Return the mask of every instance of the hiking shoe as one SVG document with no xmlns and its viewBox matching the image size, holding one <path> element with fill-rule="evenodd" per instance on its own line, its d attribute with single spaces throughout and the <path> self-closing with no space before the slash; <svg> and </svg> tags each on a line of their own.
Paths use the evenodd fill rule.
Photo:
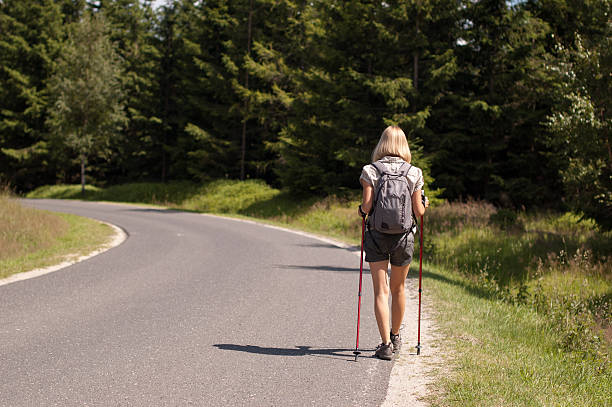
<svg viewBox="0 0 612 407">
<path fill-rule="evenodd" d="M 402 344 L 400 334 L 394 335 L 391 331 L 390 336 L 391 342 L 393 345 L 393 352 L 399 351 L 401 347 Z"/>
<path fill-rule="evenodd" d="M 393 355 L 393 345 L 391 342 L 387 344 L 382 343 L 378 345 L 375 352 L 375 356 L 380 359 L 387 360 L 391 360 Z"/>
</svg>

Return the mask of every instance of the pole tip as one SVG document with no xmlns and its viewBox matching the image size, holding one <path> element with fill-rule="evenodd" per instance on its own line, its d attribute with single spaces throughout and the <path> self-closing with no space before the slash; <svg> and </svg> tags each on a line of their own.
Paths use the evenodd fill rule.
<svg viewBox="0 0 612 407">
<path fill-rule="evenodd" d="M 419 343 L 416 347 L 417 355 L 420 355 L 421 347 Z"/>
<path fill-rule="evenodd" d="M 358 357 L 359 353 L 360 354 L 362 353 L 359 351 L 354 351 L 353 353 L 355 356 L 355 362 L 357 361 Z"/>
</svg>

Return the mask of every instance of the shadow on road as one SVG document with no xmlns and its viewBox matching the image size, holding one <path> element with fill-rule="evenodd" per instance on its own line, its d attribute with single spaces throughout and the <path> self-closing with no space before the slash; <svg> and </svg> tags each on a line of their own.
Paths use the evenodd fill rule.
<svg viewBox="0 0 612 407">
<path fill-rule="evenodd" d="M 296 244 L 296 246 L 303 247 L 327 248 L 333 249 L 338 250 L 336 249 L 347 250 L 353 252 L 359 252 L 360 250 L 360 246 L 350 246 L 345 248 L 329 243 L 298 243 L 300 244 Z"/>
<path fill-rule="evenodd" d="M 220 344 L 215 344 L 214 346 L 221 350 L 227 350 L 266 355 L 283 356 L 308 356 L 323 357 L 347 360 L 348 361 L 354 361 L 353 349 L 337 348 L 315 348 L 308 346 L 297 346 L 294 348 L 285 348 L 263 347 L 252 345 Z M 362 352 L 367 352 L 372 350 L 362 350 Z"/>
<path fill-rule="evenodd" d="M 128 212 L 136 212 L 151 213 L 168 214 L 185 213 L 189 213 L 188 211 L 175 209 L 168 209 L 160 208 L 162 209 L 154 208 L 130 208 L 128 209 L 124 209 L 121 211 Z"/>
<path fill-rule="evenodd" d="M 278 264 L 273 266 L 273 268 L 284 269 L 307 270 L 327 271 L 344 272 L 355 272 L 359 273 L 359 268 L 349 267 L 343 267 L 323 265 L 310 266 L 308 265 L 286 265 Z M 364 268 L 364 272 L 369 271 Z"/>
</svg>

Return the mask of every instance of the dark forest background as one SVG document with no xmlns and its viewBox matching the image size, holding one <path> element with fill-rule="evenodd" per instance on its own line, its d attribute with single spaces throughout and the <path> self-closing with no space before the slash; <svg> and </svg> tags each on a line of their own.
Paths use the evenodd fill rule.
<svg viewBox="0 0 612 407">
<path fill-rule="evenodd" d="M 79 183 L 83 163 L 89 182 L 102 186 L 128 182 L 186 180 L 205 182 L 219 178 L 264 180 L 269 184 L 298 194 L 335 194 L 359 188 L 358 177 L 383 129 L 390 124 L 400 125 L 408 136 L 415 163 L 431 175 L 427 185 L 448 200 L 483 199 L 510 208 L 572 209 L 594 219 L 606 229 L 612 228 L 612 153 L 610 145 L 611 39 L 610 1 L 602 0 L 554 0 L 508 1 L 488 0 L 336 1 L 261 0 L 201 1 L 176 0 L 154 9 L 150 2 L 131 0 L 0 0 L 0 181 L 23 193 L 44 184 Z M 82 89 L 71 94 L 74 106 L 66 102 L 68 89 Z"/>
</svg>

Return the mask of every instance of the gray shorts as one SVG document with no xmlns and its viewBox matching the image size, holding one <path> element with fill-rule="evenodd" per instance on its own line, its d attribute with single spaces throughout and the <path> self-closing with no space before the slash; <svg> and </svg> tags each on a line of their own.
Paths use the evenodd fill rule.
<svg viewBox="0 0 612 407">
<path fill-rule="evenodd" d="M 368 262 L 374 262 L 390 260 L 391 265 L 398 266 L 405 266 L 411 263 L 414 249 L 414 234 L 409 232 L 402 234 L 385 234 L 372 229 L 365 232 L 364 245 L 366 256 L 365 260 Z"/>
</svg>

